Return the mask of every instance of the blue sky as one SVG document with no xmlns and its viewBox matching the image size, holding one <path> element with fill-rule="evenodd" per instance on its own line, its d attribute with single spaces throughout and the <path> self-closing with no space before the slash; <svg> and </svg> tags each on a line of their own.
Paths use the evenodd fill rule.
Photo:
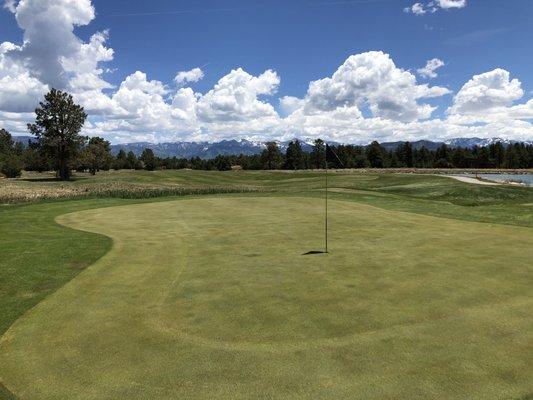
<svg viewBox="0 0 533 400">
<path fill-rule="evenodd" d="M 72 66 L 64 71 L 70 80 L 62 83 L 90 111 L 88 134 L 104 136 L 115 142 L 138 140 L 217 140 L 223 138 L 285 138 L 292 135 L 304 137 L 328 136 L 341 141 L 364 142 L 374 138 L 432 138 L 458 136 L 495 136 L 533 139 L 530 122 L 533 116 L 532 89 L 533 0 L 420 0 L 424 15 L 412 13 L 416 0 L 370 0 L 172 1 L 80 0 L 79 9 L 73 9 L 63 0 L 56 0 L 55 8 L 64 5 L 65 15 L 72 15 L 72 23 L 63 28 L 73 30 L 73 38 L 63 46 L 70 49 L 76 41 L 87 44 L 96 32 L 106 32 L 100 44 L 112 52 L 81 71 Z M 29 94 L 60 83 L 51 75 L 60 68 L 39 72 L 39 65 L 80 55 L 53 50 L 52 61 L 37 58 L 52 45 L 37 34 L 33 35 L 34 49 L 23 48 L 22 33 L 43 29 L 55 29 L 58 9 L 46 14 L 52 0 L 6 1 L 6 8 L 0 12 L 0 42 L 10 42 L 19 47 L 4 54 L 4 74 L 0 66 L 0 77 L 15 79 L 22 69 L 11 65 L 15 60 L 36 58 L 27 74 L 39 81 L 28 85 L 20 104 L 11 100 L 2 105 L 2 90 L 13 96 L 13 85 L 0 83 L 0 122 L 16 133 L 23 133 L 23 120 L 29 118 L 34 105 Z M 371 92 L 349 94 L 333 105 L 331 99 L 348 87 L 354 91 L 353 75 L 338 82 L 324 80 L 321 93 L 309 95 L 310 82 L 330 78 L 349 57 L 368 53 L 368 58 L 354 61 L 353 69 L 379 58 L 378 69 L 390 61 L 400 71 L 409 71 L 416 81 L 406 94 L 403 81 L 379 98 L 372 98 Z M 209 105 L 203 96 L 214 89 L 219 80 L 236 68 L 242 68 L 244 81 L 257 77 L 267 87 L 245 96 L 246 105 L 226 105 L 231 109 L 226 115 L 215 92 Z M 141 110 L 139 105 L 128 108 L 113 97 L 128 76 L 139 70 L 146 77 L 138 76 L 128 95 L 142 91 L 142 95 L 160 96 L 163 104 L 155 104 L 156 110 Z M 202 69 L 204 79 L 177 86 L 173 80 L 178 71 L 188 71 L 194 68 Z M 85 94 L 72 83 L 72 77 L 90 73 L 109 85 L 84 86 Z M 411 94 L 424 84 L 448 89 L 450 93 L 418 97 Z M 430 59 L 440 59 L 443 64 L 431 79 L 417 72 Z M 181 116 L 159 125 L 149 117 L 163 111 L 164 104 Z M 394 104 L 395 113 L 383 108 L 393 96 L 409 98 L 409 104 Z M 175 111 L 172 98 L 180 89 L 188 106 Z M 480 79 L 458 96 L 464 85 L 476 76 L 490 72 L 495 73 Z M 279 100 L 287 96 L 298 99 L 295 106 L 284 108 Z M 373 91 L 380 90 L 393 78 L 391 74 L 375 84 Z M 94 89 L 104 99 L 96 106 L 85 99 L 95 98 Z M 430 113 L 411 109 L 424 105 L 438 107 Z M 232 86 L 224 95 L 225 100 L 239 92 Z M 260 78 L 267 69 L 274 71 L 279 82 L 271 76 Z M 446 8 L 446 3 L 465 2 L 459 6 Z M 145 80 L 152 85 L 147 90 L 143 85 Z M 479 89 L 489 97 L 479 98 Z M 196 113 L 192 119 L 181 114 Z M 368 51 L 382 51 L 384 57 Z M 488 120 L 487 114 L 499 116 Z M 275 113 L 263 104 L 271 105 Z"/>
<path fill-rule="evenodd" d="M 121 72 L 112 78 L 117 85 L 126 73 L 139 69 L 145 71 L 153 78 L 164 82 L 171 81 L 177 71 L 203 66 L 207 77 L 197 85 L 199 90 L 208 90 L 222 76 L 234 68 L 240 67 L 255 75 L 269 68 L 275 69 L 282 78 L 279 90 L 280 95 L 304 96 L 310 81 L 331 75 L 348 56 L 371 50 L 381 50 L 390 54 L 400 67 L 413 70 L 422 66 L 431 58 L 440 58 L 448 65 L 435 82 L 458 90 L 471 76 L 499 67 L 509 70 L 521 78 L 523 86 L 533 91 L 533 77 L 530 69 L 533 64 L 533 2 L 529 0 L 473 0 L 463 10 L 452 10 L 419 17 L 404 13 L 403 9 L 415 2 L 398 0 L 366 1 L 152 1 L 101 1 L 93 1 L 98 12 L 94 24 L 80 33 L 87 39 L 94 30 L 110 29 L 109 46 L 117 50 L 115 65 Z M 127 14 L 166 13 L 170 14 L 140 15 Z"/>
</svg>

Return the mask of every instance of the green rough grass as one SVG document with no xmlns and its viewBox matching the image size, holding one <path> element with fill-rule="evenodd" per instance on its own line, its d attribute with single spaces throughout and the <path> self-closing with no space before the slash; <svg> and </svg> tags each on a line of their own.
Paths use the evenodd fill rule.
<svg viewBox="0 0 533 400">
<path fill-rule="evenodd" d="M 139 200 L 89 199 L 91 200 L 43 202 L 37 204 L 0 206 L 0 282 L 0 335 L 21 315 L 75 276 L 109 249 L 110 240 L 100 235 L 73 230 L 56 224 L 53 219 L 59 215 L 80 210 L 139 203 Z M 331 197 L 343 201 L 367 204 L 393 211 L 404 211 L 421 215 L 439 216 L 462 221 L 488 222 L 485 228 L 491 232 L 494 224 L 533 227 L 533 189 L 517 187 L 485 187 L 466 184 L 448 178 L 409 174 L 365 174 L 342 171 L 330 173 Z M 162 195 L 174 190 L 216 187 L 235 187 L 277 192 L 286 196 L 322 197 L 323 172 L 269 172 L 245 171 L 224 173 L 197 171 L 118 171 L 90 176 L 82 175 L 72 182 L 62 183 L 51 180 L 36 180 L 40 175 L 27 176 L 28 180 L 0 180 L 0 192 L 10 193 L 12 187 L 21 188 L 31 193 L 43 190 L 52 192 L 88 189 L 128 188 L 155 189 Z M 2 387 L 0 378 L 0 399 L 13 399 L 6 388 Z M 519 395 L 508 396 L 503 398 L 527 398 L 533 387 Z M 148 201 L 166 201 L 166 197 Z M 271 196 L 268 192 L 259 196 Z"/>
<path fill-rule="evenodd" d="M 531 392 L 531 332 L 533 328 L 531 282 L 533 278 L 533 230 L 525 227 L 483 224 L 386 210 L 352 202 L 332 201 L 331 228 L 332 246 L 330 255 L 302 256 L 305 251 L 319 249 L 322 237 L 321 222 L 309 217 L 321 212 L 323 203 L 317 198 L 263 196 L 239 198 L 235 196 L 143 204 L 78 212 L 59 217 L 61 224 L 113 237 L 113 250 L 18 320 L 0 341 L 0 379 L 21 398 L 50 399 L 254 398 L 469 399 L 496 399 L 515 398 Z"/>
<path fill-rule="evenodd" d="M 0 336 L 4 333 L 14 321 L 60 287 L 102 256 L 111 248 L 112 243 L 110 239 L 104 236 L 74 230 L 55 224 L 54 219 L 57 215 L 70 211 L 96 207 L 101 204 L 86 202 L 62 202 L 25 206 L 9 206 L 0 208 L 0 273 Z M 0 399 L 13 400 L 17 398 L 3 385 L 0 379 Z"/>
<path fill-rule="evenodd" d="M 38 205 L 1 207 L 0 212 L 0 244 L 2 256 L 0 260 L 0 302 L 1 307 L 0 334 L 4 333 L 11 324 L 26 310 L 32 307 L 106 253 L 111 247 L 112 243 L 110 239 L 101 235 L 87 233 L 63 227 L 54 223 L 55 217 L 66 212 L 97 207 L 95 202 L 58 202 Z"/>
<path fill-rule="evenodd" d="M 8 390 L 0 383 L 0 399 L 5 400 L 17 400 L 17 398 Z"/>
</svg>

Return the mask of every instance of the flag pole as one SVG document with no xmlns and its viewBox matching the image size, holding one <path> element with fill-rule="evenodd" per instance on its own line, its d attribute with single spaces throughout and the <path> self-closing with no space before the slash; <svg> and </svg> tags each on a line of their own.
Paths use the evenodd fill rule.
<svg viewBox="0 0 533 400">
<path fill-rule="evenodd" d="M 336 152 L 326 143 L 325 148 L 325 166 L 326 170 L 325 177 L 326 175 L 325 205 L 325 253 L 328 253 L 328 197 L 329 193 L 328 176 L 328 150 L 332 152 L 335 157 L 335 162 L 339 164 L 344 169 L 344 163 L 340 159 Z"/>
<path fill-rule="evenodd" d="M 328 171 L 327 152 L 328 146 L 326 142 L 325 151 L 325 169 L 326 167 L 325 176 L 326 185 L 325 198 L 325 253 L 328 253 Z"/>
</svg>

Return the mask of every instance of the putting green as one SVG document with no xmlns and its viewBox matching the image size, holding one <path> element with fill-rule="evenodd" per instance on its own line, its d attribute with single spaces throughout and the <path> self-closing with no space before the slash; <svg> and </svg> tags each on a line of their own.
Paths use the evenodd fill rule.
<svg viewBox="0 0 533 400">
<path fill-rule="evenodd" d="M 533 293 L 533 229 L 476 223 L 395 212 L 343 201 L 331 201 L 330 255 L 301 255 L 310 250 L 321 250 L 323 235 L 323 201 L 311 198 L 269 197 L 212 197 L 90 210 L 62 216 L 58 222 L 67 226 L 111 236 L 115 244 L 109 253 L 16 322 L 0 340 L 0 381 L 22 399 L 275 399 L 498 399 L 517 398 L 533 391 Z"/>
</svg>

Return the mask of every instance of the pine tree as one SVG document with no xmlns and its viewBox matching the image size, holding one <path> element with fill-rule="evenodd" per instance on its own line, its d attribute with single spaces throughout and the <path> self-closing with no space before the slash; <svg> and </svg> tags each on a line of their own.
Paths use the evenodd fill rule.
<svg viewBox="0 0 533 400">
<path fill-rule="evenodd" d="M 126 152 L 122 149 L 120 149 L 115 158 L 114 168 L 115 170 L 126 169 L 128 166 L 128 160 Z"/>
<path fill-rule="evenodd" d="M 23 155 L 23 148 L 15 144 L 10 133 L 4 129 L 0 129 L 0 172 L 8 178 L 16 178 L 20 176 L 23 168 L 24 168 Z"/>
<path fill-rule="evenodd" d="M 144 169 L 150 171 L 152 171 L 156 169 L 158 165 L 158 161 L 152 149 L 144 149 L 144 150 L 140 158 L 144 165 Z"/>
<path fill-rule="evenodd" d="M 321 139 L 316 139 L 314 142 L 314 146 L 313 150 L 311 154 L 311 161 L 315 169 L 321 169 L 326 168 L 326 149 L 325 142 Z"/>
<path fill-rule="evenodd" d="M 64 92 L 53 89 L 45 95 L 45 99 L 35 111 L 36 115 L 36 119 L 34 124 L 28 124 L 29 131 L 36 136 L 47 155 L 52 158 L 58 177 L 62 180 L 68 180 L 71 175 L 71 167 L 87 138 L 79 134 L 87 117 L 87 115 L 82 107 L 74 103 L 72 96 Z"/>
<path fill-rule="evenodd" d="M 92 137 L 89 141 L 88 145 L 83 149 L 82 154 L 82 158 L 84 165 L 86 165 L 92 175 L 95 175 L 99 170 L 108 168 L 111 163 L 112 157 L 110 150 L 110 145 L 109 141 L 99 137 Z"/>
<path fill-rule="evenodd" d="M 290 142 L 287 148 L 285 159 L 285 169 L 292 170 L 297 170 L 304 169 L 305 165 L 305 162 L 300 142 L 297 140 L 295 140 Z"/>
<path fill-rule="evenodd" d="M 274 142 L 268 142 L 266 145 L 266 149 L 262 152 L 261 156 L 261 160 L 264 168 L 270 170 L 279 169 L 282 164 L 282 156 L 277 144 Z"/>
<path fill-rule="evenodd" d="M 366 155 L 371 168 L 384 168 L 384 150 L 377 141 L 373 141 L 368 147 L 366 151 Z"/>
</svg>

